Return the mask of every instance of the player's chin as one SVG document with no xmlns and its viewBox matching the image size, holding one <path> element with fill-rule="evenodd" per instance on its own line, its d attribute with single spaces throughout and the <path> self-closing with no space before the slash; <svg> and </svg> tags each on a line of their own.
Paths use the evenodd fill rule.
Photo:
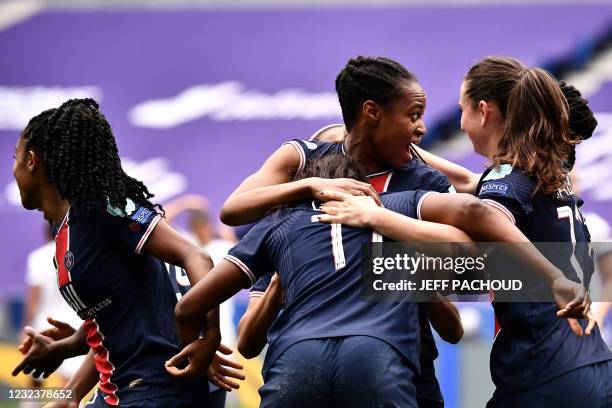
<svg viewBox="0 0 612 408">
<path fill-rule="evenodd" d="M 22 196 L 21 198 L 21 202 L 24 209 L 29 210 L 34 210 L 38 208 L 34 200 L 31 200 L 26 197 Z"/>
</svg>

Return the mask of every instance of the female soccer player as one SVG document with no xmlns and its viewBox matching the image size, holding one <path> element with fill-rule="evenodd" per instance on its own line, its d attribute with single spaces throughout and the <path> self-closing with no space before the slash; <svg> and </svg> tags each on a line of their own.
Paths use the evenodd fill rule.
<svg viewBox="0 0 612 408">
<path fill-rule="evenodd" d="M 468 134 L 476 152 L 489 159 L 490 166 L 474 186 L 477 195 L 518 227 L 532 242 L 567 242 L 571 250 L 564 254 L 561 249 L 549 259 L 564 271 L 567 277 L 588 286 L 594 263 L 587 246 L 590 237 L 579 209 L 582 201 L 574 195 L 568 175 L 575 145 L 592 133 L 595 122 L 582 115 L 575 116 L 587 105 L 573 90 L 566 88 L 567 99 L 558 84 L 549 74 L 539 68 L 527 68 L 513 58 L 490 57 L 472 66 L 461 86 L 459 104 L 462 110 L 461 127 Z M 586 327 L 587 337 L 572 336 L 568 325 L 553 316 L 556 305 L 542 302 L 520 303 L 492 302 L 501 328 L 494 342 L 491 359 L 491 370 L 496 389 L 488 407 L 548 407 L 571 406 L 607 407 L 612 405 L 612 354 L 601 338 L 598 327 Z M 568 117 L 572 117 L 567 101 L 573 109 L 573 131 L 568 125 Z"/>
<path fill-rule="evenodd" d="M 568 125 L 568 105 L 557 82 L 543 70 L 525 67 L 514 59 L 492 57 L 479 62 L 470 69 L 461 87 L 459 102 L 462 110 L 461 126 L 468 134 L 477 152 L 490 160 L 491 166 L 483 175 L 476 188 L 478 196 L 491 204 L 512 221 L 534 242 L 588 242 L 590 238 L 580 211 L 581 200 L 573 194 L 568 176 L 570 159 L 575 145 L 581 140 L 570 132 Z M 535 406 L 583 405 L 596 407 L 612 405 L 612 354 L 603 341 L 597 326 L 588 337 L 579 338 L 572 336 L 568 325 L 548 315 L 556 306 L 546 303 L 493 304 L 501 328 L 492 351 L 492 375 L 497 388 L 489 405 L 493 407 L 517 406 L 526 402 Z M 565 259 L 550 259 L 558 265 L 562 266 L 568 277 L 588 285 L 594 265 L 586 245 L 572 245 L 577 249 Z"/>
<path fill-rule="evenodd" d="M 212 268 L 210 257 L 169 227 L 158 210 L 149 200 L 152 196 L 143 184 L 123 172 L 111 127 L 93 99 L 75 99 L 66 102 L 56 109 L 47 110 L 30 120 L 18 141 L 13 171 L 25 209 L 42 211 L 45 219 L 56 227 L 56 249 L 54 261 L 57 268 L 58 286 L 63 297 L 84 321 L 81 331 L 85 332 L 90 351 L 78 374 L 66 386 L 73 389 L 77 401 L 99 380 L 100 386 L 91 406 L 188 407 L 206 404 L 207 395 L 204 378 L 188 380 L 171 376 L 165 370 L 164 363 L 180 349 L 178 345 L 198 341 L 208 352 L 202 355 L 204 365 L 208 366 L 219 344 L 218 312 L 214 310 L 207 316 L 205 337 L 198 340 L 199 331 L 181 331 L 183 337 L 179 339 L 173 313 L 176 297 L 164 265 L 165 261 L 184 268 L 194 284 Z M 28 372 L 35 368 L 26 361 L 14 370 Z M 97 368 L 99 376 L 91 376 Z"/>
</svg>

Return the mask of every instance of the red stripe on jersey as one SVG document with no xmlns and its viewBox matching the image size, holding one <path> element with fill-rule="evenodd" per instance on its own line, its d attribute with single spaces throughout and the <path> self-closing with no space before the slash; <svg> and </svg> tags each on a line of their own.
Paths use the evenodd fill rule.
<svg viewBox="0 0 612 408">
<path fill-rule="evenodd" d="M 388 182 L 391 177 L 393 173 L 391 170 L 390 172 L 368 178 L 369 183 L 370 183 L 377 193 L 380 193 L 385 192 L 388 185 Z"/>
<path fill-rule="evenodd" d="M 71 282 L 70 273 L 66 267 L 65 262 L 65 256 L 69 249 L 69 238 L 68 215 L 62 224 L 55 238 L 56 244 L 56 249 L 55 256 L 57 267 L 57 272 L 58 286 L 61 287 Z"/>
<path fill-rule="evenodd" d="M 119 406 L 119 399 L 115 393 L 118 389 L 117 385 L 111 382 L 111 377 L 115 369 L 114 365 L 109 361 L 109 352 L 103 344 L 104 336 L 100 331 L 97 322 L 93 319 L 88 319 L 83 323 L 87 334 L 86 342 L 94 352 L 94 359 L 97 371 L 98 371 L 100 380 L 99 389 L 107 395 L 104 398 L 105 402 L 112 406 Z"/>
</svg>

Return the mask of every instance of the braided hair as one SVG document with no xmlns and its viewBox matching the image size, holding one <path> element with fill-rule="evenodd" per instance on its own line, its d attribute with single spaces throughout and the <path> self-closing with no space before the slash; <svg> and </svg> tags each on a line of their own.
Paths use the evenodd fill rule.
<svg viewBox="0 0 612 408">
<path fill-rule="evenodd" d="M 597 125 L 597 121 L 588 105 L 588 101 L 582 97 L 581 93 L 573 86 L 569 85 L 562 81 L 559 82 L 561 90 L 567 101 L 569 108 L 569 123 L 570 133 L 573 140 L 580 141 L 589 139 L 592 135 Z M 576 158 L 575 145 L 568 156 L 568 167 L 571 171 L 575 163 Z"/>
<path fill-rule="evenodd" d="M 105 117 L 98 109 L 98 103 L 92 99 L 70 99 L 59 107 L 47 110 L 32 118 L 22 133 L 26 149 L 34 149 L 40 153 L 50 181 L 58 190 L 62 198 L 68 200 L 72 206 L 83 207 L 88 211 L 105 199 L 113 206 L 125 209 L 127 197 L 140 204 L 151 208 L 155 206 L 148 200 L 153 196 L 142 182 L 127 175 L 122 168 L 114 136 L 110 126 Z"/>
<path fill-rule="evenodd" d="M 416 77 L 398 62 L 384 57 L 367 57 L 359 56 L 349 60 L 347 64 L 337 76 L 335 84 L 346 128 L 349 132 L 355 124 L 361 107 L 366 100 L 371 100 L 384 106 L 400 93 L 402 82 L 417 82 Z"/>
</svg>

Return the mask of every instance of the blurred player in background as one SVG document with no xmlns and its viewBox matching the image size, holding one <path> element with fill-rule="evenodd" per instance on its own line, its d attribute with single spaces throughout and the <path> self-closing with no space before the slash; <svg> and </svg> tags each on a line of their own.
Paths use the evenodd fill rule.
<svg viewBox="0 0 612 408">
<path fill-rule="evenodd" d="M 216 229 L 210 215 L 210 206 L 207 198 L 193 194 L 189 194 L 177 198 L 164 205 L 165 213 L 167 222 L 174 224 L 175 220 L 182 214 L 187 213 L 188 217 L 187 222 L 189 230 L 185 235 L 203 250 L 211 256 L 214 265 L 219 263 L 235 243 L 236 239 L 229 227 L 224 233 L 226 238 L 222 238 Z M 221 304 L 219 309 L 221 337 L 224 344 L 232 348 L 236 347 L 236 332 L 234 324 L 234 302 L 231 298 Z M 210 384 L 210 399 L 211 405 L 217 408 L 225 405 L 226 396 L 224 391 L 213 384 Z M 187 276 L 177 278 L 183 287 L 189 287 Z"/>
<path fill-rule="evenodd" d="M 214 264 L 219 263 L 236 242 L 236 238 L 229 236 L 230 240 L 220 237 L 211 218 L 209 204 L 207 199 L 201 196 L 195 195 L 184 195 L 169 202 L 164 205 L 167 223 L 174 223 L 175 219 L 183 213 L 187 213 L 188 217 L 187 221 L 189 230 L 186 236 L 190 238 L 203 250 L 211 256 Z M 220 325 L 223 342 L 228 345 L 234 346 L 236 342 L 236 335 L 234 325 L 234 305 L 232 299 L 229 299 L 220 306 Z"/>
</svg>

